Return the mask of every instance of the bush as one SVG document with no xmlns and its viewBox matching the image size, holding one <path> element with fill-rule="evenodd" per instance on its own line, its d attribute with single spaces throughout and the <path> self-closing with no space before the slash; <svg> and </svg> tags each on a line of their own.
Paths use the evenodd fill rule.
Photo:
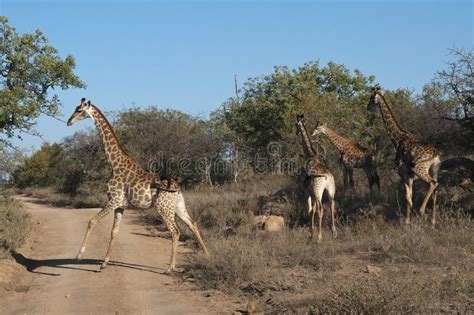
<svg viewBox="0 0 474 315">
<path fill-rule="evenodd" d="M 78 193 L 72 197 L 67 194 L 62 194 L 57 192 L 53 189 L 48 187 L 46 188 L 41 188 L 33 187 L 22 189 L 22 193 L 35 198 L 44 199 L 53 206 L 62 207 L 69 206 L 75 208 L 92 208 L 103 207 L 108 200 L 105 192 L 98 187 L 89 185 L 78 190 Z"/>
<path fill-rule="evenodd" d="M 0 197 L 0 258 L 6 258 L 9 254 L 11 252 L 17 249 L 25 240 L 30 228 L 30 215 L 26 213 L 26 212 L 18 201 L 4 197 Z"/>
</svg>

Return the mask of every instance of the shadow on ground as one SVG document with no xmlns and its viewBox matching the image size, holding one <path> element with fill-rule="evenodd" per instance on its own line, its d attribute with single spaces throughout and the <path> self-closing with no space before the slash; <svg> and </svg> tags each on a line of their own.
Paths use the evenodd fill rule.
<svg viewBox="0 0 474 315">
<path fill-rule="evenodd" d="M 74 258 L 63 258 L 39 260 L 26 257 L 20 253 L 13 253 L 12 256 L 18 264 L 22 265 L 30 272 L 44 275 L 55 276 L 60 276 L 60 273 L 47 272 L 36 270 L 42 267 L 46 267 L 62 269 L 70 269 L 96 273 L 100 271 L 100 266 L 103 261 L 96 259 L 84 259 L 78 260 Z M 114 266 L 154 273 L 162 273 L 166 270 L 164 268 L 161 272 L 160 268 L 159 268 L 137 264 L 114 261 L 110 261 L 108 264 L 108 268 Z M 87 266 L 96 266 L 95 268 L 85 267 Z"/>
</svg>

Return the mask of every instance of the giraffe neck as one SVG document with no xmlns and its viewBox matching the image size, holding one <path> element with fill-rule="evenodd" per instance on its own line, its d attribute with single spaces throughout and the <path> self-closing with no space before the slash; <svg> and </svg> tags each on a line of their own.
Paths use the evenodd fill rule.
<svg viewBox="0 0 474 315">
<path fill-rule="evenodd" d="M 342 153 L 346 151 L 349 147 L 354 147 L 354 145 L 352 141 L 348 139 L 345 138 L 334 131 L 327 127 L 324 127 L 324 133 L 328 138 L 333 145 Z"/>
<path fill-rule="evenodd" d="M 302 123 L 302 129 L 300 133 L 301 138 L 303 147 L 304 155 L 305 153 L 306 158 L 309 158 L 318 157 L 317 151 L 315 149 L 312 142 L 308 132 L 304 123 Z"/>
<path fill-rule="evenodd" d="M 118 140 L 110 124 L 106 118 L 100 110 L 96 106 L 92 105 L 91 108 L 90 115 L 96 126 L 96 127 L 100 134 L 108 163 L 109 163 L 114 171 L 116 170 L 118 163 L 126 161 L 130 161 L 130 156 L 123 147 Z"/>
<path fill-rule="evenodd" d="M 396 146 L 401 141 L 405 139 L 414 137 L 410 133 L 401 128 L 396 119 L 390 107 L 383 96 L 379 94 L 380 98 L 380 102 L 377 102 L 387 131 L 392 141 Z"/>
</svg>

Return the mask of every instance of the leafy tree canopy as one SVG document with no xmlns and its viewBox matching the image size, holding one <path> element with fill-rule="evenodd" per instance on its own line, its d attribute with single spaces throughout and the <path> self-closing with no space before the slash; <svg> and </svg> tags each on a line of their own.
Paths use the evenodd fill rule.
<svg viewBox="0 0 474 315">
<path fill-rule="evenodd" d="M 74 58 L 70 55 L 63 59 L 59 55 L 57 50 L 48 44 L 48 39 L 40 30 L 20 35 L 9 23 L 7 17 L 0 17 L 0 142 L 9 143 L 8 139 L 17 136 L 19 132 L 31 133 L 36 134 L 34 127 L 36 119 L 42 114 L 55 117 L 59 114 L 60 101 L 57 95 L 50 91 L 56 88 L 67 89 L 71 87 L 84 88 L 85 84 L 73 73 L 75 66 Z"/>
</svg>

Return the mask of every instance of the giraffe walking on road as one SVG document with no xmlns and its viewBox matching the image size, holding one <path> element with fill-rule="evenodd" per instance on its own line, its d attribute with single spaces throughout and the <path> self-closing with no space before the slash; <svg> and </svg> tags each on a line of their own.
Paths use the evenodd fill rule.
<svg viewBox="0 0 474 315">
<path fill-rule="evenodd" d="M 80 260 L 85 251 L 88 239 L 95 225 L 108 214 L 114 211 L 115 215 L 108 250 L 100 269 L 105 268 L 109 262 L 114 242 L 118 234 L 122 215 L 126 207 L 147 208 L 153 207 L 162 217 L 171 234 L 172 242 L 171 260 L 167 273 L 175 270 L 177 246 L 180 232 L 175 221 L 175 214 L 191 229 L 204 253 L 208 255 L 208 251 L 200 235 L 197 225 L 191 218 L 186 208 L 183 196 L 176 182 L 171 180 L 163 180 L 140 167 L 137 161 L 128 154 L 118 140 L 109 122 L 100 110 L 94 105 L 82 98 L 80 104 L 75 110 L 67 122 L 68 127 L 78 120 L 89 118 L 93 120 L 102 139 L 107 160 L 112 170 L 112 176 L 108 183 L 107 190 L 109 201 L 102 210 L 89 221 L 82 245 L 77 256 Z"/>
</svg>

